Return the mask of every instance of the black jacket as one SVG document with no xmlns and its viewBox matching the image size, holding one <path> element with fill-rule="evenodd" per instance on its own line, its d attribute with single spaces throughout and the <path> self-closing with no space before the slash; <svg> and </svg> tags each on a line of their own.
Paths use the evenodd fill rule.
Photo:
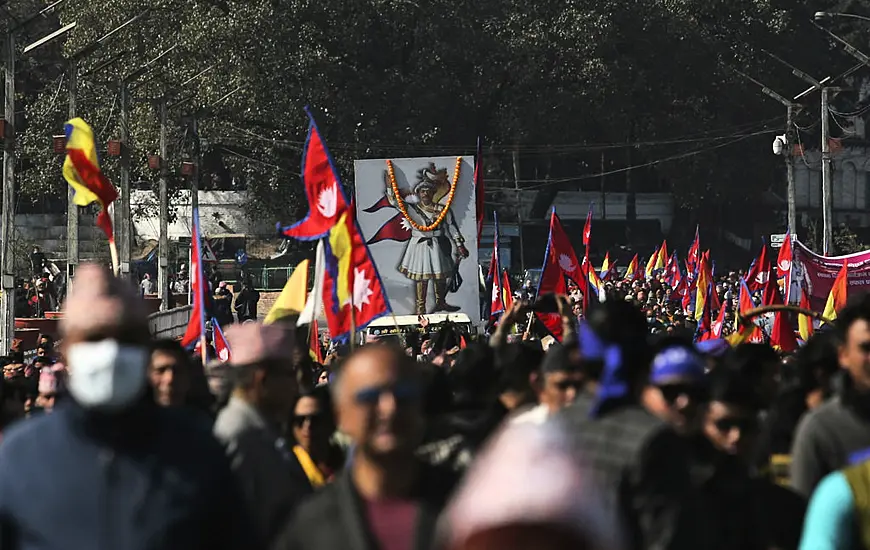
<svg viewBox="0 0 870 550">
<path fill-rule="evenodd" d="M 377 550 L 377 544 L 368 526 L 363 503 L 352 481 L 350 469 L 347 469 L 330 485 L 321 490 L 300 506 L 274 546 L 273 550 Z M 421 465 L 415 495 L 419 505 L 414 550 L 428 550 L 433 547 L 436 522 L 456 483 L 456 475 L 447 469 Z"/>
<path fill-rule="evenodd" d="M 94 550 L 238 549 L 259 548 L 222 449 L 209 432 L 208 423 L 182 410 L 156 407 L 149 396 L 131 410 L 115 415 L 100 415 L 83 409 L 71 400 L 46 415 L 26 420 L 9 429 L 0 448 L 0 549 L 61 549 L 86 548 Z"/>
<path fill-rule="evenodd" d="M 681 549 L 692 550 L 703 547 L 698 545 L 697 524 L 692 521 L 689 497 L 692 492 L 689 449 L 684 441 L 664 423 L 638 405 L 624 404 L 607 411 L 599 418 L 589 418 L 589 400 L 583 399 L 562 411 L 557 418 L 565 424 L 577 453 L 587 466 L 593 483 L 601 488 L 606 507 L 625 525 L 630 549 Z"/>
</svg>

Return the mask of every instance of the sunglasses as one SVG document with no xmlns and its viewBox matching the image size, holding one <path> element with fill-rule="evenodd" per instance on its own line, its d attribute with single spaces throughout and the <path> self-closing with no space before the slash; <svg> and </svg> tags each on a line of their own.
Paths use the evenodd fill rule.
<svg viewBox="0 0 870 550">
<path fill-rule="evenodd" d="M 706 400 L 707 396 L 707 392 L 706 388 L 691 384 L 666 384 L 657 386 L 665 400 L 669 403 L 673 403 L 682 395 L 686 396 L 690 401 L 699 402 Z"/>
<path fill-rule="evenodd" d="M 418 400 L 421 394 L 421 390 L 419 384 L 406 382 L 401 382 L 394 385 L 375 386 L 359 390 L 355 395 L 355 399 L 357 403 L 365 405 L 373 405 L 377 404 L 383 394 L 391 394 L 398 404 L 408 404 Z"/>
<path fill-rule="evenodd" d="M 732 429 L 737 429 L 742 433 L 750 432 L 755 430 L 757 426 L 757 419 L 750 417 L 733 417 L 731 418 L 725 418 L 717 420 L 713 423 L 718 431 L 724 434 L 729 433 Z"/>
<path fill-rule="evenodd" d="M 312 426 L 318 425 L 322 420 L 323 416 L 319 413 L 313 413 L 315 414 L 301 415 L 294 415 L 292 422 L 295 427 L 299 428 L 303 427 L 306 421 Z"/>
</svg>

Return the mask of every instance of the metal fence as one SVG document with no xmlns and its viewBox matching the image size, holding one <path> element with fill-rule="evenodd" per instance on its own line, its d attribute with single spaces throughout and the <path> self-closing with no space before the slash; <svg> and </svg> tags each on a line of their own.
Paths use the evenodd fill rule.
<svg viewBox="0 0 870 550">
<path fill-rule="evenodd" d="M 261 291 L 269 292 L 282 290 L 296 266 L 289 266 L 285 267 L 265 267 L 249 269 L 248 272 L 252 277 L 256 288 Z"/>
<path fill-rule="evenodd" d="M 152 336 L 155 338 L 166 338 L 171 339 L 183 336 L 189 321 L 192 309 L 191 305 L 186 305 L 163 311 L 157 312 L 149 315 L 149 324 Z"/>
</svg>

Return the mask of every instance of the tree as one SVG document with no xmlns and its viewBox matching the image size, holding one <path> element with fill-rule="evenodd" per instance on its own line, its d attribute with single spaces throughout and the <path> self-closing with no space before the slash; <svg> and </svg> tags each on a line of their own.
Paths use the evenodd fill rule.
<svg viewBox="0 0 870 550">
<path fill-rule="evenodd" d="M 489 175 L 496 179 L 511 175 L 510 152 L 517 146 L 523 157 L 523 176 L 530 188 L 557 190 L 597 176 L 600 151 L 606 150 L 616 169 L 631 169 L 635 181 L 672 190 L 681 205 L 697 208 L 747 200 L 772 185 L 783 185 L 779 160 L 769 154 L 770 136 L 785 124 L 783 108 L 767 100 L 731 69 L 739 66 L 785 91 L 795 88 L 797 82 L 760 51 L 766 49 L 797 59 L 817 75 L 833 62 L 811 39 L 808 6 L 765 0 L 642 0 L 626 3 L 585 0 L 553 0 L 531 4 L 514 0 L 438 0 L 417 3 L 409 0 L 228 2 L 167 0 L 92 0 L 64 4 L 60 22 L 77 21 L 79 27 L 62 48 L 67 56 L 148 6 L 153 10 L 145 19 L 118 34 L 108 47 L 82 61 L 79 111 L 104 137 L 118 135 L 117 80 L 171 46 L 175 48 L 136 91 L 130 126 L 137 179 L 156 180 L 146 168 L 147 153 L 157 150 L 156 115 L 149 101 L 167 92 L 188 101 L 174 110 L 170 165 L 175 170 L 194 150 L 189 118 L 195 116 L 213 162 L 203 177 L 226 171 L 249 186 L 251 216 L 287 220 L 306 211 L 297 180 L 307 121 L 301 107 L 311 105 L 347 184 L 351 185 L 353 158 L 471 153 L 476 136 L 484 136 L 496 158 Z M 64 192 L 57 161 L 46 148 L 46 137 L 58 131 L 66 115 L 62 100 L 65 84 L 57 70 L 46 78 L 54 85 L 33 90 L 25 100 L 28 126 L 22 142 L 26 170 L 21 175 L 21 188 L 29 194 Z M 121 61 L 85 77 L 119 52 L 128 52 Z M 606 181 L 617 190 L 625 188 L 621 173 Z M 184 87 L 179 85 L 210 65 L 216 67 Z M 117 162 L 106 158 L 106 170 L 117 173 Z M 53 64 L 63 64 L 58 49 Z"/>
</svg>

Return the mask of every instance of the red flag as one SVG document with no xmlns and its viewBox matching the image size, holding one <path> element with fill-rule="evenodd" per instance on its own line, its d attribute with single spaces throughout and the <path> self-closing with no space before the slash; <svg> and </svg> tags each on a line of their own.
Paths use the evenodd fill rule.
<svg viewBox="0 0 870 550">
<path fill-rule="evenodd" d="M 798 329 L 802 339 L 806 341 L 813 335 L 814 331 L 813 318 L 808 315 L 799 314 L 798 319 Z M 812 311 L 809 302 L 808 296 L 806 292 L 801 294 L 800 304 L 800 308 L 810 311 Z"/>
<path fill-rule="evenodd" d="M 707 296 L 703 303 L 701 314 L 698 318 L 697 335 L 697 341 L 705 341 L 713 338 L 713 330 L 711 304 L 712 302 L 710 295 L 712 292 L 712 284 L 707 284 Z"/>
<path fill-rule="evenodd" d="M 554 208 L 551 214 L 550 230 L 538 291 L 539 296 L 547 293 L 566 294 L 568 289 L 566 279 L 570 279 L 573 283 L 579 287 L 585 297 L 587 290 L 586 279 L 580 264 L 567 236 L 562 227 Z M 558 313 L 550 314 L 536 313 L 537 317 L 546 328 L 557 340 L 561 341 L 561 319 Z"/>
<path fill-rule="evenodd" d="M 593 212 L 593 206 L 594 205 L 590 204 L 589 209 L 584 227 L 583 234 L 583 245 L 588 249 L 591 239 L 592 218 Z"/>
<path fill-rule="evenodd" d="M 712 338 L 718 339 L 722 337 L 724 324 L 725 320 L 726 309 L 724 306 L 719 308 L 717 319 L 713 323 L 711 328 Z"/>
<path fill-rule="evenodd" d="M 755 304 L 752 299 L 751 294 L 744 279 L 743 281 L 740 281 L 740 288 L 738 302 L 738 315 L 755 308 Z M 742 332 L 745 333 L 746 330 L 752 330 L 747 340 L 751 343 L 763 343 L 763 333 L 758 325 L 751 325 L 751 328 L 745 327 Z M 739 324 L 738 319 L 737 321 L 738 316 L 735 316 L 735 322 Z"/>
<path fill-rule="evenodd" d="M 779 311 L 773 314 L 774 318 L 771 330 L 770 339 L 770 345 L 785 352 L 792 352 L 796 350 L 798 346 L 794 330 L 785 312 Z M 770 277 L 765 287 L 765 301 L 764 305 L 781 305 L 783 301 L 779 291 L 778 285 L 774 277 Z"/>
<path fill-rule="evenodd" d="M 184 347 L 193 346 L 205 336 L 205 295 L 208 283 L 204 276 L 202 265 L 202 245 L 198 209 L 194 209 L 192 213 L 191 259 L 190 272 L 190 286 L 193 297 L 192 308 L 187 328 L 181 342 Z"/>
<path fill-rule="evenodd" d="M 376 203 L 362 211 L 369 213 L 374 213 L 384 208 L 396 208 L 390 204 L 386 196 L 382 196 Z"/>
<path fill-rule="evenodd" d="M 696 225 L 696 232 L 694 240 L 688 251 L 688 256 L 686 261 L 688 270 L 688 273 L 694 273 L 697 268 L 700 257 L 699 227 Z"/>
<path fill-rule="evenodd" d="M 768 279 L 770 271 L 770 263 L 767 254 L 767 245 L 763 244 L 759 255 L 752 264 L 744 279 L 749 289 L 754 292 L 764 287 Z"/>
<path fill-rule="evenodd" d="M 371 245 L 386 240 L 392 240 L 402 242 L 409 240 L 411 235 L 411 226 L 401 213 L 397 213 L 384 224 L 366 244 Z"/>
<path fill-rule="evenodd" d="M 349 336 L 351 329 L 362 330 L 372 321 L 391 312 L 390 306 L 378 272 L 356 222 L 351 204 L 340 216 L 338 224 L 330 230 L 328 239 L 325 243 L 327 268 L 324 275 L 323 302 L 330 335 L 334 340 L 344 340 Z"/>
<path fill-rule="evenodd" d="M 310 210 L 304 219 L 291 226 L 282 228 L 279 222 L 278 229 L 284 236 L 304 240 L 314 240 L 324 236 L 336 225 L 341 214 L 348 209 L 348 205 L 337 172 L 334 168 L 331 158 L 310 112 L 305 108 L 310 120 L 308 134 L 303 154 L 302 179 Z"/>
<path fill-rule="evenodd" d="M 491 292 L 490 317 L 495 316 L 503 312 L 505 309 L 502 292 L 502 285 L 499 252 L 499 234 L 497 214 L 494 211 L 494 235 L 493 250 L 490 263 L 488 278 L 491 282 Z"/>
<path fill-rule="evenodd" d="M 793 259 L 793 250 L 790 229 L 786 233 L 785 238 L 779 252 L 776 263 L 777 277 L 782 280 L 785 291 L 785 303 L 790 303 L 791 277 L 791 267 Z"/>
<path fill-rule="evenodd" d="M 509 309 L 513 304 L 513 298 L 511 289 L 510 282 L 507 270 L 505 269 L 502 273 L 502 293 L 504 306 L 505 310 Z"/>
<path fill-rule="evenodd" d="M 220 361 L 225 362 L 231 361 L 231 357 L 232 357 L 230 348 L 223 334 L 221 327 L 215 318 L 212 318 L 213 336 L 213 345 L 218 358 Z"/>
<path fill-rule="evenodd" d="M 475 161 L 475 166 L 473 178 L 475 187 L 475 200 L 478 238 L 478 246 L 479 248 L 485 214 L 484 205 L 485 207 L 485 191 L 483 166 L 482 141 L 478 136 Z"/>
</svg>

